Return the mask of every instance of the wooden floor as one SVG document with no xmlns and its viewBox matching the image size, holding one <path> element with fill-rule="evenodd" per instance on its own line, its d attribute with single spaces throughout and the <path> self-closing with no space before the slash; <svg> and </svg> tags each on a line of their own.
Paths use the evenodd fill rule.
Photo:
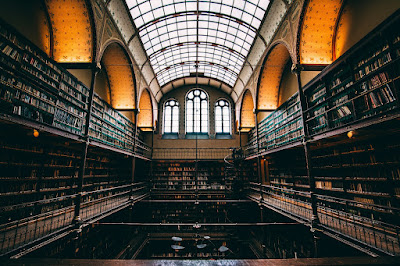
<svg viewBox="0 0 400 266">
<path fill-rule="evenodd" d="M 201 265 L 208 266 L 227 265 L 234 266 L 238 265 L 261 266 L 276 266 L 299 265 L 400 265 L 400 257 L 381 257 L 377 258 L 367 257 L 341 257 L 339 258 L 313 258 L 291 259 L 275 259 L 253 260 L 215 260 L 211 261 L 205 260 L 89 260 L 67 259 L 26 259 L 6 261 L 0 262 L 1 265 L 61 265 L 92 266 L 96 265 L 119 266 L 137 265 L 140 266 L 148 265 L 155 266 L 161 266 L 165 265 L 172 266 L 197 266 Z"/>
</svg>

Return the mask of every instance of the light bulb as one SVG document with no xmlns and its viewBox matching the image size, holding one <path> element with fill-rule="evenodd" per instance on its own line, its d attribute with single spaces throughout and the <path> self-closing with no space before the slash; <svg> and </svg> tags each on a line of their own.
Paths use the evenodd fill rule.
<svg viewBox="0 0 400 266">
<path fill-rule="evenodd" d="M 39 138 L 39 131 L 35 129 L 33 131 L 33 136 L 37 138 L 38 136 Z"/>
<path fill-rule="evenodd" d="M 348 138 L 350 138 L 351 139 L 354 135 L 354 131 L 349 131 L 347 134 Z"/>
</svg>

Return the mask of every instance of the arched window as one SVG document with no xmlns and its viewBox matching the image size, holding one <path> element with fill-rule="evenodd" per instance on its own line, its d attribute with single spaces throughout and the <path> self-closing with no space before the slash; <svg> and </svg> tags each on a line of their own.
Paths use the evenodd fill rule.
<svg viewBox="0 0 400 266">
<path fill-rule="evenodd" d="M 208 133 L 208 98 L 207 94 L 203 91 L 199 89 L 194 89 L 187 94 L 186 99 L 186 133 Z"/>
<path fill-rule="evenodd" d="M 172 99 L 167 101 L 166 100 L 164 107 L 164 133 L 178 133 L 179 129 L 179 104 L 176 100 Z"/>
<path fill-rule="evenodd" d="M 223 99 L 218 99 L 215 105 L 215 130 L 216 134 L 230 134 L 231 131 L 230 110 L 229 102 L 227 100 Z"/>
</svg>

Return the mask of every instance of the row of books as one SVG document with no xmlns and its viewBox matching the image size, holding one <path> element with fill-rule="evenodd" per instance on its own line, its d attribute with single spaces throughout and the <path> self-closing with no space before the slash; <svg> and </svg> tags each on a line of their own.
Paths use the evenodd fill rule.
<svg viewBox="0 0 400 266">
<path fill-rule="evenodd" d="M 86 110 L 87 108 L 87 104 L 76 99 L 77 98 L 72 97 L 66 92 L 65 92 L 62 90 L 60 90 L 58 94 L 62 99 L 66 100 L 70 103 L 71 103 L 76 106 L 83 110 Z"/>
<path fill-rule="evenodd" d="M 390 53 L 386 53 L 381 57 L 360 69 L 355 73 L 355 79 L 356 81 L 373 72 L 380 68 L 392 60 Z"/>
<path fill-rule="evenodd" d="M 372 108 L 376 108 L 385 104 L 393 102 L 395 98 L 391 90 L 389 85 L 387 83 L 387 86 L 383 87 L 379 90 L 372 92 L 370 92 L 367 97 L 367 95 L 365 95 L 366 104 L 367 106 L 367 110 L 369 110 Z"/>
<path fill-rule="evenodd" d="M 66 111 L 60 109 L 56 109 L 56 111 L 54 115 L 54 119 L 57 120 L 57 121 L 67 125 L 73 127 L 78 130 L 82 130 L 82 123 L 83 125 L 82 119 L 79 118 L 74 115 L 71 114 Z M 55 125 L 57 126 L 60 124 L 58 123 Z"/>
<path fill-rule="evenodd" d="M 57 107 L 59 107 L 70 113 L 71 113 L 79 117 L 83 118 L 85 113 L 81 110 L 62 100 L 57 100 Z"/>
<path fill-rule="evenodd" d="M 47 112 L 54 115 L 55 109 L 54 105 L 50 104 L 39 99 L 31 96 L 31 95 L 24 93 L 18 90 L 15 93 L 14 98 L 21 101 L 26 103 L 37 108 Z"/>
<path fill-rule="evenodd" d="M 61 82 L 60 85 L 60 89 L 67 93 L 68 95 L 72 96 L 76 99 L 82 102 L 86 102 L 86 97 L 79 93 L 75 90 L 74 90 L 70 87 L 64 82 Z"/>
<path fill-rule="evenodd" d="M 90 132 L 90 136 L 95 139 L 110 145 L 127 150 L 133 150 L 134 134 L 134 126 L 132 122 L 118 112 L 116 111 L 97 95 L 95 93 L 94 100 L 94 104 L 92 110 L 94 115 L 91 118 Z"/>
<path fill-rule="evenodd" d="M 379 42 L 376 47 L 372 47 L 371 52 L 370 51 L 369 55 L 365 56 L 355 64 L 356 69 L 357 68 L 361 67 L 365 64 L 370 62 L 371 60 L 376 58 L 381 54 L 387 50 L 388 50 L 389 46 L 388 43 L 380 45 Z"/>
<path fill-rule="evenodd" d="M 22 58 L 23 58 L 23 62 L 24 62 L 34 67 L 44 73 L 51 78 L 58 82 L 59 82 L 60 78 L 60 74 L 54 71 L 52 67 L 51 69 L 49 66 L 42 64 L 42 62 L 37 59 L 33 57 L 28 55 L 29 54 L 24 54 Z"/>
<path fill-rule="evenodd" d="M 32 86 L 22 82 L 23 81 L 17 81 L 15 88 L 16 88 L 23 91 L 28 93 L 33 96 L 38 98 L 45 102 L 50 103 L 48 104 L 54 105 L 56 102 L 56 98 L 53 96 L 37 89 L 33 87 Z"/>
<path fill-rule="evenodd" d="M 15 105 L 14 104 L 12 113 L 16 115 L 22 116 L 31 120 L 33 120 L 44 123 L 51 123 L 52 119 L 51 117 L 45 117 L 45 115 L 43 113 L 39 112 L 37 108 L 33 108 L 33 106 L 26 105 Z"/>
<path fill-rule="evenodd" d="M 4 27 L 5 26 L 0 25 L 0 36 L 1 36 L 7 40 L 21 49 L 23 48 L 23 44 L 22 43 L 14 34 Z"/>
<path fill-rule="evenodd" d="M 39 49 L 34 48 L 29 44 L 25 43 L 22 47 L 23 50 L 28 52 L 32 55 L 34 56 L 44 64 L 48 66 L 51 70 L 57 72 L 55 73 L 61 74 L 63 73 L 61 69 L 55 64 L 51 61 L 47 55 Z"/>
<path fill-rule="evenodd" d="M 318 87 L 315 91 L 309 98 L 309 102 L 313 104 L 314 105 L 319 104 L 319 103 L 324 101 L 325 99 L 325 97 L 322 97 L 326 95 L 326 87 L 323 83 L 322 85 Z"/>
<path fill-rule="evenodd" d="M 21 68 L 22 69 L 26 72 L 30 74 L 48 85 L 52 87 L 52 89 L 58 91 L 58 84 L 52 79 L 45 75 L 40 71 L 39 71 L 35 68 L 30 67 L 26 65 L 22 65 Z"/>
<path fill-rule="evenodd" d="M 335 73 L 331 79 L 331 84 L 330 88 L 333 88 L 339 85 L 344 82 L 351 77 L 350 68 L 346 67 L 345 67 L 341 69 L 336 73 Z"/>
<path fill-rule="evenodd" d="M 384 195 L 384 194 L 388 194 L 387 192 L 383 192 L 383 186 L 379 186 L 375 184 L 367 183 L 350 183 L 349 185 L 349 189 L 350 191 L 359 192 L 372 193 L 376 193 Z"/>
<path fill-rule="evenodd" d="M 75 79 L 71 74 L 63 72 L 62 74 L 62 78 L 64 82 L 65 82 L 76 90 L 80 92 L 83 96 L 87 96 L 89 95 L 89 91 L 88 88 L 87 88 Z"/>
<path fill-rule="evenodd" d="M 363 90 L 361 91 L 366 91 L 377 88 L 384 84 L 388 82 L 388 76 L 387 72 L 382 72 L 377 75 L 373 76 L 372 78 L 367 81 L 363 82 L 360 87 Z"/>
<path fill-rule="evenodd" d="M 15 48 L 10 46 L 11 45 L 5 45 L 2 49 L 2 44 L 0 41 L 0 48 L 3 54 L 4 54 L 16 61 L 20 61 L 21 57 L 21 55 L 19 51 Z"/>
<path fill-rule="evenodd" d="M 349 106 L 345 105 L 343 105 L 339 107 L 335 110 L 336 112 L 337 118 L 341 118 L 346 117 L 352 114 L 351 110 L 350 110 Z"/>
</svg>

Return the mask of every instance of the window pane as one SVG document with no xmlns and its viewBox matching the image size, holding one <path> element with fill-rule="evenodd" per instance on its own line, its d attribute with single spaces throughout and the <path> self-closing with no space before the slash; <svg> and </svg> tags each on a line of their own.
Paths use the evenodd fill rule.
<svg viewBox="0 0 400 266">
<path fill-rule="evenodd" d="M 173 133 L 178 133 L 179 127 L 179 103 L 174 100 L 170 100 L 165 103 L 164 114 L 164 133 L 170 133 L 175 132 Z"/>
<path fill-rule="evenodd" d="M 222 120 L 222 116 L 221 109 L 218 105 L 215 110 L 215 119 L 216 121 L 220 121 Z"/>
<path fill-rule="evenodd" d="M 216 123 L 216 133 L 230 133 L 230 127 L 231 129 L 230 120 L 230 109 L 229 104 L 226 100 L 220 99 L 216 104 L 215 113 L 216 119 L 215 117 Z"/>
<path fill-rule="evenodd" d="M 168 105 L 165 109 L 165 117 L 166 119 L 170 119 L 171 115 L 171 107 L 169 106 Z"/>
<path fill-rule="evenodd" d="M 230 133 L 230 125 L 228 124 L 225 125 L 224 123 L 223 132 L 224 133 Z"/>
<path fill-rule="evenodd" d="M 218 120 L 218 122 L 216 119 L 216 127 L 222 127 L 222 121 Z"/>
<path fill-rule="evenodd" d="M 191 133 L 208 133 L 208 105 L 207 94 L 203 91 L 199 89 L 194 89 L 193 91 L 189 92 L 186 101 L 186 132 Z"/>
<path fill-rule="evenodd" d="M 208 133 L 208 124 L 203 124 L 205 125 L 202 125 L 201 129 L 201 133 Z"/>
</svg>

